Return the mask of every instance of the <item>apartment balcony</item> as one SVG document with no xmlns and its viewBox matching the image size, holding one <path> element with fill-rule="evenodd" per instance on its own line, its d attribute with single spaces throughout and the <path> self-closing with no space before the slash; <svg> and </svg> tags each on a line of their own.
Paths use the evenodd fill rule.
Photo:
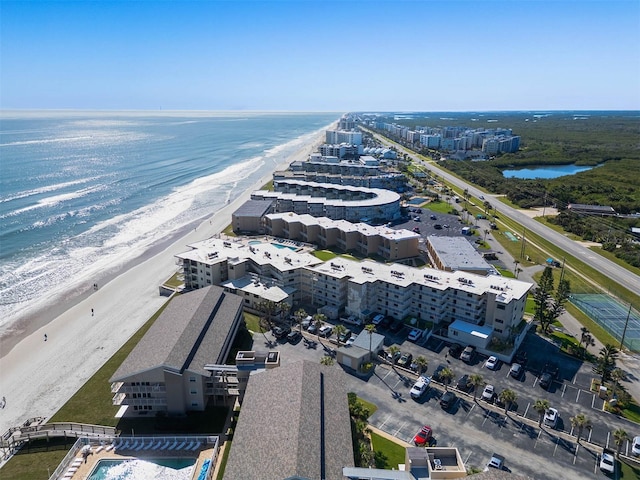
<svg viewBox="0 0 640 480">
<path fill-rule="evenodd" d="M 135 386 L 129 385 L 123 382 L 117 382 L 111 385 L 111 393 L 122 393 L 126 394 L 141 393 L 152 393 L 150 394 L 166 393 L 166 386 L 163 384 L 157 384 L 145 386 Z"/>
<path fill-rule="evenodd" d="M 128 404 L 128 402 L 125 402 L 126 398 L 126 395 L 122 393 L 118 393 L 112 397 L 112 403 L 113 405 L 117 405 Z"/>
</svg>

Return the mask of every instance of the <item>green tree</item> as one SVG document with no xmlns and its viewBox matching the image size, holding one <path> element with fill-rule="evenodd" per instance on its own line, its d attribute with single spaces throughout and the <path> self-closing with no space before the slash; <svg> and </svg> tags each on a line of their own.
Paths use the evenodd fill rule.
<svg viewBox="0 0 640 480">
<path fill-rule="evenodd" d="M 315 325 L 317 329 L 316 333 L 319 337 L 319 330 L 323 325 L 326 320 L 326 316 L 321 313 L 317 313 L 313 315 L 313 320 Z"/>
<path fill-rule="evenodd" d="M 330 366 L 334 364 L 334 360 L 331 356 L 325 355 L 320 361 L 321 364 L 323 365 Z"/>
<path fill-rule="evenodd" d="M 516 392 L 512 390 L 507 388 L 500 393 L 499 396 L 500 401 L 505 404 L 505 413 L 507 413 L 511 407 L 517 400 L 517 396 Z"/>
<path fill-rule="evenodd" d="M 612 372 L 616 367 L 616 362 L 619 352 L 617 348 L 611 344 L 607 344 L 600 350 L 599 355 L 593 368 L 594 373 L 601 375 L 601 382 L 603 383 L 609 380 Z"/>
<path fill-rule="evenodd" d="M 394 359 L 395 355 L 400 352 L 400 348 L 396 345 L 391 345 L 393 346 L 389 347 L 388 351 L 391 356 L 391 358 Z M 393 360 L 392 361 L 392 363 L 395 363 Z"/>
<path fill-rule="evenodd" d="M 272 327 L 272 321 L 278 310 L 278 306 L 276 302 L 269 300 L 263 300 L 258 303 L 257 308 L 261 314 L 261 318 L 265 320 L 270 330 Z"/>
<path fill-rule="evenodd" d="M 454 373 L 452 369 L 448 367 L 445 367 L 440 373 L 441 382 L 443 383 L 445 387 L 445 392 L 446 390 L 447 392 L 449 383 L 450 383 L 454 376 Z"/>
<path fill-rule="evenodd" d="M 340 340 L 339 342 L 340 335 L 344 334 L 346 331 L 347 330 L 346 327 L 340 324 L 339 324 L 335 326 L 333 331 L 334 331 L 336 338 L 338 346 L 340 346 Z"/>
<path fill-rule="evenodd" d="M 372 336 L 376 331 L 375 325 L 371 324 L 367 324 L 365 327 L 365 330 L 369 336 L 369 356 L 371 360 L 372 346 Z"/>
<path fill-rule="evenodd" d="M 570 418 L 570 423 L 575 430 L 577 427 L 577 442 L 579 444 L 582 433 L 585 428 L 590 429 L 591 425 L 589 420 L 584 414 L 580 413 L 575 416 Z"/>
<path fill-rule="evenodd" d="M 613 432 L 614 441 L 616 446 L 616 452 L 617 456 L 619 456 L 622 445 L 629 437 L 629 436 L 625 430 L 621 428 L 617 429 Z"/>
<path fill-rule="evenodd" d="M 485 383 L 483 376 L 479 374 L 471 374 L 469 378 L 469 381 L 472 386 L 473 384 L 474 390 L 474 402 L 477 398 L 477 395 L 479 388 L 483 386 Z"/>
<path fill-rule="evenodd" d="M 585 327 L 581 327 L 581 336 L 579 344 L 581 345 L 584 343 L 583 359 L 585 357 L 587 352 L 588 352 L 587 348 L 590 346 L 595 346 L 595 342 L 592 335 L 589 330 Z"/>
<path fill-rule="evenodd" d="M 539 414 L 539 427 L 543 426 L 542 425 L 543 419 L 546 411 L 549 409 L 550 405 L 549 401 L 545 399 L 540 399 L 536 400 L 533 407 L 535 411 Z"/>
<path fill-rule="evenodd" d="M 423 356 L 418 356 L 415 360 L 416 366 L 417 364 L 419 374 L 421 374 L 427 370 L 428 366 L 428 360 Z"/>
<path fill-rule="evenodd" d="M 570 293 L 570 285 L 569 281 L 564 279 L 560 280 L 557 289 L 554 291 L 553 271 L 551 267 L 546 267 L 538 284 L 538 287 L 533 290 L 533 297 L 535 306 L 534 319 L 540 323 L 540 328 L 543 333 L 548 333 L 550 325 L 564 312 L 564 306 L 568 300 Z"/>
<path fill-rule="evenodd" d="M 302 331 L 302 321 L 307 317 L 307 313 L 303 308 L 299 308 L 294 314 L 295 321 L 298 323 L 299 329 L 301 333 Z"/>
<path fill-rule="evenodd" d="M 618 368 L 614 368 L 611 372 L 611 379 L 613 383 L 612 397 L 615 397 L 618 389 L 619 389 L 620 385 L 620 381 L 621 381 L 625 378 L 626 374 L 625 373 L 622 369 Z"/>
</svg>

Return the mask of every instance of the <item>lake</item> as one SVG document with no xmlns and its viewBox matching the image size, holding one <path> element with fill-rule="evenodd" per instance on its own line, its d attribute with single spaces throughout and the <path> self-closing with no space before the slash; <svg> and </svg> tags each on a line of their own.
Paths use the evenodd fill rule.
<svg viewBox="0 0 640 480">
<path fill-rule="evenodd" d="M 594 166 L 577 166 L 573 163 L 568 165 L 560 165 L 544 166 L 532 168 L 525 168 L 504 170 L 502 173 L 505 178 L 535 179 L 535 178 L 550 179 L 565 176 L 592 169 Z"/>
</svg>

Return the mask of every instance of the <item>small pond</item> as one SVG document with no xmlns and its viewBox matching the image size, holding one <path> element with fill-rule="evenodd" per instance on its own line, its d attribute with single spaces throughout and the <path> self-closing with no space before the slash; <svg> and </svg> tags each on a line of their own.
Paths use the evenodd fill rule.
<svg viewBox="0 0 640 480">
<path fill-rule="evenodd" d="M 576 166 L 574 163 L 569 165 L 560 165 L 544 166 L 532 168 L 524 168 L 504 170 L 502 173 L 505 178 L 535 179 L 535 178 L 550 179 L 568 175 L 572 175 L 576 173 L 589 170 L 595 168 L 592 166 Z"/>
</svg>

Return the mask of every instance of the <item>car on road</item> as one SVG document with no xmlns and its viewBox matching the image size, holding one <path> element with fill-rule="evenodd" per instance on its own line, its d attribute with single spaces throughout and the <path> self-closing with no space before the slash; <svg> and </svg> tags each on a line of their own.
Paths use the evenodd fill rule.
<svg viewBox="0 0 640 480">
<path fill-rule="evenodd" d="M 287 336 L 291 331 L 290 327 L 285 327 L 277 326 L 272 329 L 272 332 L 275 338 L 280 339 L 287 337 Z"/>
<path fill-rule="evenodd" d="M 482 394 L 482 399 L 488 402 L 492 402 L 494 398 L 495 394 L 495 389 L 493 385 L 488 384 L 485 387 Z"/>
<path fill-rule="evenodd" d="M 350 336 L 345 343 L 345 345 L 349 346 L 353 344 L 355 341 L 357 337 L 355 334 L 351 334 L 351 336 Z"/>
<path fill-rule="evenodd" d="M 404 368 L 409 368 L 410 365 L 413 359 L 413 355 L 410 353 L 404 353 L 397 362 L 397 365 Z"/>
<path fill-rule="evenodd" d="M 299 331 L 295 330 L 290 332 L 287 336 L 287 340 L 292 344 L 294 344 L 300 341 L 302 337 L 302 335 Z"/>
<path fill-rule="evenodd" d="M 517 379 L 522 375 L 523 369 L 522 365 L 518 363 L 514 363 L 511 367 L 509 373 L 510 376 Z"/>
<path fill-rule="evenodd" d="M 488 463 L 486 469 L 485 467 L 485 471 L 489 471 L 489 468 L 494 468 L 500 470 L 504 470 L 505 466 L 504 464 L 505 460 L 505 457 L 496 453 L 493 453 L 491 458 Z"/>
<path fill-rule="evenodd" d="M 433 220 L 437 220 L 437 219 L 436 215 L 430 215 L 430 219 Z"/>
<path fill-rule="evenodd" d="M 461 391 L 467 392 L 468 393 L 473 387 L 473 386 L 470 381 L 469 376 L 468 374 L 464 374 L 464 375 L 460 377 L 456 385 L 456 388 Z"/>
<path fill-rule="evenodd" d="M 417 446 L 423 446 L 427 445 L 431 442 L 432 438 L 432 430 L 429 425 L 425 425 L 417 432 L 413 439 L 414 444 Z"/>
<path fill-rule="evenodd" d="M 615 461 L 613 455 L 605 449 L 601 455 L 599 466 L 602 471 L 607 473 L 614 474 L 615 472 Z"/>
<path fill-rule="evenodd" d="M 555 428 L 557 424 L 558 418 L 558 410 L 554 408 L 548 408 L 545 413 L 544 418 L 544 425 L 547 426 L 551 428 Z"/>
<path fill-rule="evenodd" d="M 419 222 L 421 221 L 421 218 L 417 216 L 413 218 L 414 221 Z"/>
<path fill-rule="evenodd" d="M 475 356 L 476 347 L 474 346 L 467 346 L 463 351 L 460 356 L 460 359 L 467 363 L 468 363 L 472 362 Z"/>
<path fill-rule="evenodd" d="M 439 230 L 443 228 L 441 224 L 434 224 L 434 229 L 435 229 Z"/>
<path fill-rule="evenodd" d="M 413 342 L 417 342 L 422 337 L 423 331 L 417 328 L 412 328 L 407 337 L 408 340 Z"/>
<path fill-rule="evenodd" d="M 637 436 L 633 438 L 632 444 L 632 448 L 631 450 L 633 455 L 638 456 L 640 456 L 640 436 Z"/>
<path fill-rule="evenodd" d="M 463 350 L 463 348 L 460 344 L 456 344 L 454 343 L 449 347 L 448 354 L 451 358 L 459 359 L 461 354 Z"/>
<path fill-rule="evenodd" d="M 498 366 L 499 362 L 499 361 L 496 356 L 491 356 L 486 360 L 485 365 L 485 367 L 491 370 L 496 370 Z"/>
<path fill-rule="evenodd" d="M 425 393 L 429 386 L 431 379 L 428 377 L 422 376 L 421 375 L 412 387 L 410 391 L 410 396 L 415 399 L 418 399 Z"/>
<path fill-rule="evenodd" d="M 323 325 L 318 331 L 318 335 L 322 337 L 328 338 L 332 335 L 333 329 L 333 327 L 329 325 Z"/>
<path fill-rule="evenodd" d="M 440 400 L 440 405 L 442 409 L 447 410 L 453 406 L 457 398 L 455 394 L 451 391 L 446 391 L 442 396 Z"/>
</svg>

